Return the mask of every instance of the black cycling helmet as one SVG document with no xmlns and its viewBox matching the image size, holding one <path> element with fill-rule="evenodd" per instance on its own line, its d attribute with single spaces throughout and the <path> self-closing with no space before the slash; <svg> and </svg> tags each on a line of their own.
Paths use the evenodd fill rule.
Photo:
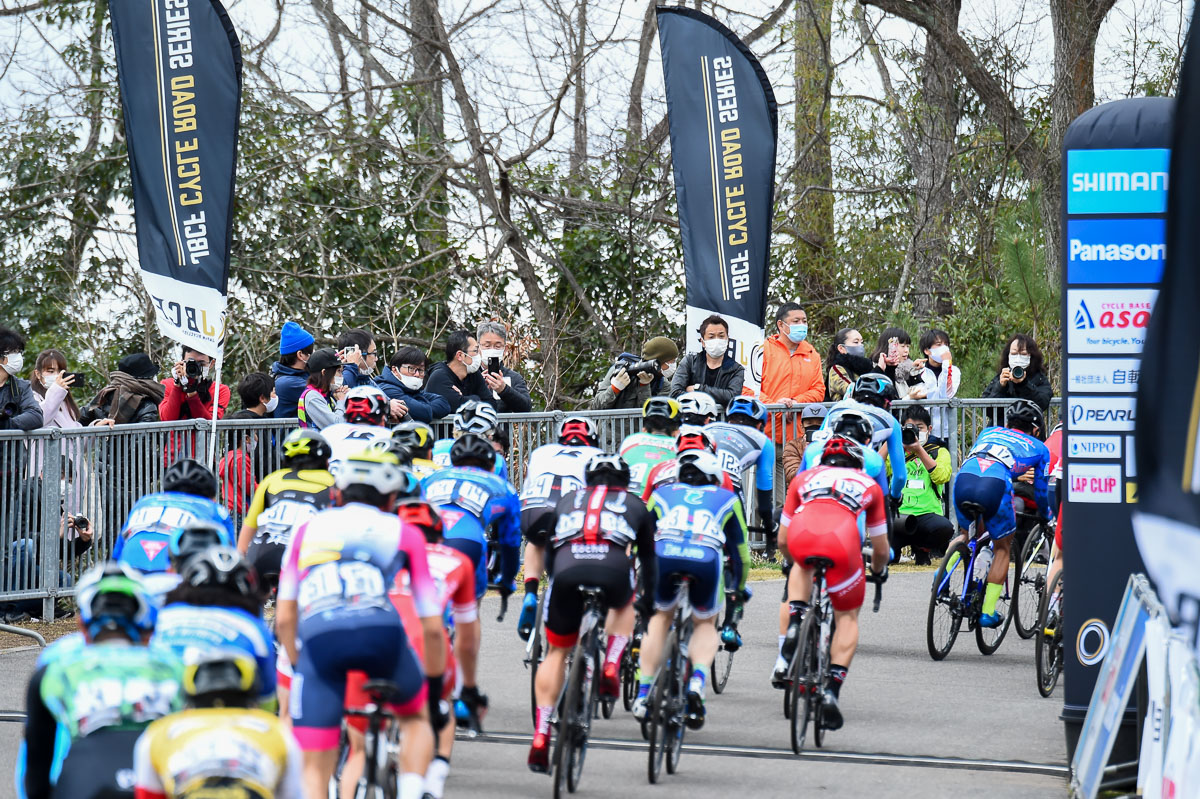
<svg viewBox="0 0 1200 799">
<path fill-rule="evenodd" d="M 190 704 L 199 707 L 253 707 L 261 690 L 256 660 L 246 652 L 228 649 L 209 649 L 192 647 L 185 653 L 182 686 Z"/>
<path fill-rule="evenodd" d="M 618 455 L 605 453 L 593 456 L 585 466 L 585 479 L 588 486 L 602 486 L 626 488 L 630 485 L 631 473 L 629 464 Z"/>
<path fill-rule="evenodd" d="M 861 376 L 856 380 L 851 392 L 851 397 L 856 401 L 882 408 L 888 408 L 892 402 L 898 399 L 898 394 L 893 381 L 886 374 L 872 372 Z"/>
<path fill-rule="evenodd" d="M 408 447 L 393 436 L 385 439 L 377 439 L 370 444 L 367 448 L 386 452 L 390 452 L 395 455 L 401 465 L 407 467 L 411 465 L 413 456 L 411 451 Z"/>
<path fill-rule="evenodd" d="M 435 439 L 434 433 L 431 427 L 423 422 L 415 421 L 407 421 L 392 428 L 392 439 L 408 447 L 415 457 L 426 459 L 430 458 Z"/>
<path fill-rule="evenodd" d="M 181 583 L 195 587 L 219 588 L 231 593 L 256 600 L 261 599 L 259 578 L 256 569 L 235 549 L 228 546 L 214 546 L 192 556 L 187 562 L 181 575 Z"/>
<path fill-rule="evenodd" d="M 1022 430 L 1042 440 L 1045 429 L 1044 415 L 1039 405 L 1030 400 L 1022 398 L 1015 401 L 1005 411 L 1004 423 L 1006 427 Z"/>
<path fill-rule="evenodd" d="M 644 427 L 672 431 L 676 430 L 680 423 L 681 408 L 678 402 L 670 397 L 658 396 L 649 398 L 643 405 L 642 412 Z"/>
<path fill-rule="evenodd" d="M 191 557 L 214 546 L 232 546 L 228 531 L 223 525 L 209 521 L 193 521 L 172 531 L 168 541 L 168 553 L 171 565 L 176 573 L 182 573 L 184 566 Z"/>
<path fill-rule="evenodd" d="M 874 425 L 869 417 L 863 413 L 851 410 L 840 412 L 829 424 L 829 429 L 832 434 L 842 436 L 864 445 L 871 444 L 874 432 Z"/>
<path fill-rule="evenodd" d="M 333 451 L 327 440 L 316 430 L 309 428 L 296 428 L 289 433 L 283 441 L 282 463 L 289 468 L 326 470 Z"/>
<path fill-rule="evenodd" d="M 218 486 L 216 478 L 210 470 L 198 461 L 190 458 L 184 458 L 176 461 L 169 466 L 164 474 L 162 486 L 164 491 L 183 493 L 202 497 L 214 501 L 218 492 Z"/>
<path fill-rule="evenodd" d="M 453 466 L 460 466 L 470 462 L 488 471 L 494 470 L 496 452 L 490 441 L 478 434 L 472 433 L 466 433 L 454 441 L 450 451 L 450 461 Z"/>
</svg>

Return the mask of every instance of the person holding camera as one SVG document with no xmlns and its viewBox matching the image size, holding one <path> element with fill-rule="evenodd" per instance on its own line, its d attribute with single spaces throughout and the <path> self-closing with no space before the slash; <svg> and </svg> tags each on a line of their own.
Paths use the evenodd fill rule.
<svg viewBox="0 0 1200 799">
<path fill-rule="evenodd" d="M 217 419 L 223 418 L 231 396 L 230 387 L 224 384 L 214 384 L 212 375 L 213 357 L 183 344 L 181 351 L 181 360 L 175 363 L 170 377 L 161 381 L 164 388 L 164 397 L 159 406 L 160 421 L 175 421 L 187 419 L 212 419 L 215 401 Z"/>
<path fill-rule="evenodd" d="M 729 353 L 729 329 L 727 321 L 717 314 L 711 314 L 700 323 L 698 331 L 703 351 L 689 354 L 684 358 L 671 380 L 670 395 L 677 398 L 687 392 L 702 391 L 710 395 L 721 408 L 726 407 L 733 398 L 741 395 L 744 381 L 745 369 Z"/>
<path fill-rule="evenodd" d="M 279 360 L 271 364 L 270 373 L 275 381 L 275 388 L 278 402 L 273 411 L 274 418 L 297 417 L 297 401 L 307 385 L 307 362 L 313 353 L 315 345 L 314 337 L 294 321 L 287 321 L 280 331 Z"/>
<path fill-rule="evenodd" d="M 948 333 L 938 329 L 929 329 L 921 335 L 918 346 L 925 357 L 915 360 L 907 399 L 947 400 L 955 397 L 961 382 L 961 370 L 954 365 Z M 948 416 L 952 409 L 941 407 L 933 409 L 931 416 L 933 420 L 932 435 L 938 438 L 946 437 L 948 430 Z"/>
<path fill-rule="evenodd" d="M 297 411 L 300 427 L 313 429 L 318 431 L 335 423 L 343 421 L 342 403 L 349 390 L 343 383 L 342 363 L 332 348 L 322 348 L 314 352 L 307 362 L 308 382 L 298 401 Z"/>
<path fill-rule="evenodd" d="M 661 335 L 644 342 L 640 361 L 636 355 L 626 352 L 621 354 L 596 387 L 596 392 L 588 406 L 592 409 L 617 409 L 640 408 L 650 397 L 665 394 L 675 373 L 679 350 L 674 341 Z"/>
<path fill-rule="evenodd" d="M 349 390 L 361 386 L 375 386 L 373 377 L 378 361 L 378 348 L 373 336 L 365 329 L 349 329 L 342 333 L 337 339 L 337 352 L 343 364 L 342 371 L 343 383 Z"/>
<path fill-rule="evenodd" d="M 903 546 L 910 546 L 917 565 L 929 565 L 934 555 L 941 557 L 953 533 L 953 525 L 943 514 L 943 499 L 945 488 L 952 476 L 950 452 L 941 440 L 931 437 L 931 416 L 928 409 L 920 406 L 912 406 L 904 410 L 902 420 L 902 437 L 907 475 L 897 518 L 893 526 L 891 541 L 894 562 L 898 559 Z"/>
<path fill-rule="evenodd" d="M 525 413 L 532 410 L 532 402 L 530 392 L 526 382 L 517 372 L 503 365 L 507 348 L 507 330 L 504 324 L 494 321 L 489 321 L 478 324 L 477 333 L 481 358 L 481 373 L 488 388 L 492 393 L 493 403 L 499 413 Z"/>
<path fill-rule="evenodd" d="M 43 412 L 34 395 L 29 382 L 18 377 L 24 366 L 23 353 L 26 341 L 20 335 L 11 329 L 0 327 L 0 429 L 35 430 L 43 426 Z"/>
<path fill-rule="evenodd" d="M 1051 383 L 1043 370 L 1043 357 L 1035 340 L 1030 336 L 1018 333 L 1009 338 L 1000 355 L 997 375 L 981 394 L 985 398 L 1023 398 L 1035 402 L 1044 413 L 1048 412 L 1053 390 Z"/>
</svg>

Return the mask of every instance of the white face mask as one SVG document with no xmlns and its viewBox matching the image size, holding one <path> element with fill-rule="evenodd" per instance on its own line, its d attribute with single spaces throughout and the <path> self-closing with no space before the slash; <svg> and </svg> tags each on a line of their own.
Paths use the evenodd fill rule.
<svg viewBox="0 0 1200 799">
<path fill-rule="evenodd" d="M 268 413 L 273 412 L 276 408 L 278 404 L 278 397 L 273 395 L 269 401 L 265 404 L 265 409 Z"/>
<path fill-rule="evenodd" d="M 498 360 L 502 360 L 503 354 L 503 349 L 481 349 L 480 356 L 483 361 L 490 361 L 490 359 L 495 358 Z"/>
<path fill-rule="evenodd" d="M 339 369 L 332 382 L 332 389 L 336 390 L 344 386 L 344 379 Z"/>
<path fill-rule="evenodd" d="M 664 379 L 670 379 L 676 371 L 676 362 L 672 362 L 663 367 L 662 374 Z"/>
<path fill-rule="evenodd" d="M 473 359 L 469 360 L 465 364 L 468 374 L 472 374 L 478 372 L 482 363 L 482 357 L 480 354 L 476 354 Z"/>
<path fill-rule="evenodd" d="M 949 347 L 945 345 L 938 345 L 938 346 L 931 348 L 929 353 L 930 359 L 936 363 L 942 363 L 945 355 L 949 353 Z"/>
<path fill-rule="evenodd" d="M 724 338 L 714 338 L 703 341 L 703 346 L 707 355 L 712 358 L 718 358 L 723 356 L 728 350 L 728 339 Z"/>
<path fill-rule="evenodd" d="M 40 382 L 44 389 L 48 389 L 56 383 L 57 373 L 43 373 L 40 378 Z"/>
<path fill-rule="evenodd" d="M 4 370 L 11 376 L 17 376 L 23 367 L 23 353 L 19 352 L 7 353 L 6 362 L 3 366 Z"/>
<path fill-rule="evenodd" d="M 922 431 L 918 433 L 918 443 L 923 446 L 927 443 L 928 438 L 929 434 L 928 431 Z"/>
<path fill-rule="evenodd" d="M 423 379 L 420 377 L 401 374 L 397 374 L 399 382 L 406 388 L 413 391 L 420 390 L 423 384 Z"/>
<path fill-rule="evenodd" d="M 1031 356 L 1027 354 L 1010 354 L 1009 359 L 1009 363 L 1010 367 L 1015 367 L 1028 368 L 1031 361 Z"/>
</svg>

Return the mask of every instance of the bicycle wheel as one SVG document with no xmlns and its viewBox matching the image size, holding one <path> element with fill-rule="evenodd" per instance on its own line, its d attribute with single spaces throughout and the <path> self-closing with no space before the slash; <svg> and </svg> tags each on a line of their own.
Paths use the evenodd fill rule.
<svg viewBox="0 0 1200 799">
<path fill-rule="evenodd" d="M 627 712 L 632 710 L 633 703 L 636 698 L 638 689 L 637 670 L 637 660 L 634 655 L 634 646 L 632 640 L 631 645 L 627 647 L 622 656 L 620 672 L 622 693 L 622 704 Z"/>
<path fill-rule="evenodd" d="M 537 701 L 536 690 L 537 672 L 545 650 L 543 620 L 544 597 L 545 593 L 539 602 L 536 614 L 534 627 L 531 633 L 533 640 L 529 655 L 530 689 L 530 703 L 532 722 L 536 727 L 537 721 Z"/>
<path fill-rule="evenodd" d="M 1062 589 L 1062 571 L 1060 570 L 1048 587 L 1043 596 L 1036 633 L 1036 664 L 1039 692 L 1044 698 L 1052 695 L 1062 669 L 1063 654 L 1062 635 L 1063 604 Z M 1052 617 L 1050 609 L 1051 604 L 1056 604 Z"/>
<path fill-rule="evenodd" d="M 577 790 L 581 777 L 587 750 L 587 741 L 591 723 L 598 705 L 596 666 L 591 664 L 596 664 L 600 647 L 594 631 L 591 640 L 583 651 L 589 653 L 581 659 L 582 680 L 577 697 L 577 713 L 569 731 L 572 738 L 572 746 L 568 752 L 567 779 L 568 792 L 573 793 Z"/>
<path fill-rule="evenodd" d="M 1043 525 L 1039 525 L 1031 531 L 1021 552 L 1018 560 L 1013 592 L 1014 622 L 1019 637 L 1023 639 L 1032 638 L 1036 631 L 1042 595 L 1045 587 L 1045 576 L 1048 565 L 1049 542 Z"/>
<path fill-rule="evenodd" d="M 686 659 L 677 656 L 673 662 L 679 664 L 672 671 L 671 683 L 668 687 L 669 692 L 668 703 L 671 709 L 667 730 L 666 765 L 668 774 L 676 773 L 681 755 L 682 743 L 686 728 L 684 717 L 686 712 L 686 700 L 685 693 L 688 679 L 690 675 L 690 667 Z"/>
<path fill-rule="evenodd" d="M 1004 622 L 997 628 L 986 628 L 978 624 L 975 629 L 976 642 L 980 652 L 985 655 L 991 655 L 999 648 L 1011 624 L 1014 613 L 1013 603 L 1009 585 L 1009 578 L 1007 575 L 1000 596 L 997 600 L 996 612 L 1002 614 Z M 984 587 L 981 591 L 981 596 L 986 589 Z"/>
<path fill-rule="evenodd" d="M 813 719 L 819 700 L 813 695 L 819 684 L 819 638 L 820 632 L 818 620 L 819 612 L 810 608 L 801 625 L 797 647 L 792 660 L 790 672 L 791 682 L 789 713 L 792 751 L 798 755 L 802 752 L 806 737 L 808 725 Z"/>
<path fill-rule="evenodd" d="M 962 599 L 967 567 L 971 555 L 965 543 L 959 542 L 949 548 L 940 564 L 932 585 L 927 620 L 927 647 L 932 660 L 942 661 L 951 651 L 962 623 L 964 611 Z"/>
<path fill-rule="evenodd" d="M 658 782 L 663 764 L 666 745 L 667 719 L 667 710 L 664 705 L 665 701 L 666 687 L 668 680 L 664 665 L 656 677 L 648 697 L 648 714 L 647 719 L 649 748 L 648 771 L 648 780 L 652 785 Z M 674 653 L 677 645 L 677 637 L 673 632 L 665 651 L 669 654 Z"/>
<path fill-rule="evenodd" d="M 569 792 L 574 792 L 578 776 L 573 774 L 575 763 L 573 751 L 577 744 L 576 732 L 583 710 L 583 693 L 586 676 L 586 667 L 585 658 L 581 649 L 577 648 L 568 671 L 565 691 L 559 713 L 558 736 L 554 758 L 555 779 L 554 794 L 556 798 L 563 794 L 563 787 Z"/>
</svg>

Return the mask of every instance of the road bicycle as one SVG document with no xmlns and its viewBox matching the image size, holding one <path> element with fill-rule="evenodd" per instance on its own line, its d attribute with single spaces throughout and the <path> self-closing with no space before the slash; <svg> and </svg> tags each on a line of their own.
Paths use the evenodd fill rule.
<svg viewBox="0 0 1200 799">
<path fill-rule="evenodd" d="M 713 691 L 717 694 L 723 693 L 727 685 L 735 653 L 740 647 L 737 643 L 737 627 L 744 615 L 744 605 L 738 601 L 738 592 L 727 590 L 725 594 L 725 606 L 715 621 L 719 632 L 719 645 L 711 669 Z"/>
<path fill-rule="evenodd" d="M 1053 529 L 1050 524 L 1038 520 L 1030 530 L 1017 559 L 1013 589 L 1014 626 L 1020 638 L 1027 639 L 1033 638 L 1037 630 L 1039 610 L 1046 585 L 1046 575 L 1050 560 L 1050 555 L 1053 538 Z"/>
<path fill-rule="evenodd" d="M 598 677 L 603 667 L 605 652 L 604 624 L 606 613 L 603 588 L 587 585 L 578 587 L 584 598 L 584 608 L 578 641 L 568 656 L 568 674 L 558 701 L 552 722 L 556 727 L 556 739 L 551 768 L 554 786 L 554 798 L 558 799 L 565 792 L 574 793 L 579 785 L 585 760 L 591 725 L 599 706 Z"/>
<path fill-rule="evenodd" d="M 662 662 L 648 695 L 644 735 L 649 742 L 648 779 L 652 785 L 659 781 L 664 760 L 668 774 L 674 774 L 678 767 L 686 725 L 687 711 L 686 688 L 691 675 L 691 663 L 688 656 L 688 648 L 693 629 L 688 591 L 691 581 L 686 575 L 680 580 L 675 615 L 663 652 Z"/>
<path fill-rule="evenodd" d="M 369 700 L 363 708 L 346 708 L 345 715 L 366 718 L 368 723 L 365 735 L 365 760 L 363 774 L 355 790 L 354 799 L 397 799 L 399 768 L 398 764 L 399 738 L 398 728 L 394 723 L 396 717 L 385 705 L 397 697 L 399 689 L 395 684 L 385 680 L 369 680 L 362 688 Z"/>
<path fill-rule="evenodd" d="M 1042 598 L 1036 634 L 1036 643 L 1035 657 L 1039 692 L 1044 697 L 1048 697 L 1052 694 L 1062 670 L 1063 662 L 1063 571 L 1061 567 L 1050 583 Z"/>
<path fill-rule="evenodd" d="M 524 663 L 529 671 L 530 685 L 530 704 L 532 720 L 536 727 L 537 721 L 537 697 L 536 693 L 537 671 L 544 657 L 546 647 L 544 625 L 544 615 L 547 592 L 543 591 L 539 598 L 533 627 L 526 644 Z"/>
</svg>

